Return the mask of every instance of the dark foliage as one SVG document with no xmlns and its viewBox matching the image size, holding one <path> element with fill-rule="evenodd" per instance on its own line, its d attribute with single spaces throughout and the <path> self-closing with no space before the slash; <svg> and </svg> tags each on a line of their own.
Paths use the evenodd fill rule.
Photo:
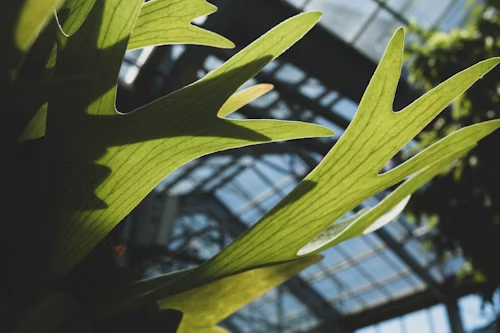
<svg viewBox="0 0 500 333">
<path fill-rule="evenodd" d="M 446 250 L 462 250 L 468 262 L 462 269 L 460 273 L 485 283 L 484 289 L 478 290 L 488 300 L 500 283 L 500 267 L 498 259 L 500 252 L 500 150 L 500 133 L 496 132 L 482 142 L 464 158 L 451 170 L 434 180 L 430 186 L 415 195 L 409 207 L 421 223 L 430 217 L 437 217 L 439 232 L 434 235 L 433 243 L 443 258 Z M 410 47 L 409 56 L 410 79 L 418 86 L 428 89 L 437 85 L 455 73 L 481 60 L 500 55 L 500 1 L 491 1 L 490 5 L 472 13 L 469 24 L 466 28 L 452 31 L 448 34 L 435 31 L 427 31 L 414 27 L 412 31 L 417 33 L 424 43 Z M 437 119 L 420 136 L 421 141 L 419 149 L 433 143 L 452 131 L 471 124 L 500 117 L 500 69 L 496 68 L 489 76 L 479 81 Z"/>
</svg>

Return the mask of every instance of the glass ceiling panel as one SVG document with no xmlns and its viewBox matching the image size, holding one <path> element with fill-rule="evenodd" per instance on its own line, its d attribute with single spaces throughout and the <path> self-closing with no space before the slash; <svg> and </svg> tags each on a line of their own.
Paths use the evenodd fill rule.
<svg viewBox="0 0 500 333">
<path fill-rule="evenodd" d="M 320 22 L 325 28 L 352 45 L 370 58 L 378 61 L 382 55 L 388 40 L 398 27 L 406 26 L 411 20 L 426 28 L 434 27 L 447 31 L 454 27 L 463 25 L 467 14 L 473 5 L 465 0 L 445 0 L 436 2 L 432 0 L 358 0 L 354 1 L 340 0 L 285 0 L 290 4 L 302 10 L 320 10 L 324 13 Z"/>
<path fill-rule="evenodd" d="M 355 265 L 347 268 L 336 273 L 335 276 L 338 279 L 346 286 L 350 289 L 359 289 L 367 286 L 371 284 L 375 281 L 361 273 L 359 269 L 355 268 Z M 332 298 L 331 296 L 328 298 Z"/>
<path fill-rule="evenodd" d="M 291 64 L 284 64 L 277 69 L 274 74 L 274 77 L 279 80 L 285 83 L 292 84 L 296 84 L 300 82 L 306 78 L 306 73 L 297 67 Z"/>
<path fill-rule="evenodd" d="M 402 278 L 398 278 L 392 281 L 385 284 L 384 286 L 388 292 L 392 295 L 392 297 L 398 298 L 404 296 L 405 296 L 414 292 L 414 287 L 413 289 L 412 285 L 409 280 L 404 277 Z"/>
<path fill-rule="evenodd" d="M 453 0 L 442 0 L 438 1 L 432 0 L 387 0 L 387 5 L 405 17 L 416 21 L 420 25 L 426 28 L 434 26 L 441 17 L 445 13 L 455 4 Z"/>
<path fill-rule="evenodd" d="M 329 30 L 333 32 L 347 41 L 351 41 L 361 28 L 365 22 L 377 8 L 377 4 L 371 0 L 359 0 L 355 1 L 335 0 L 311 0 L 305 5 L 304 10 L 310 11 L 313 10 L 318 10 L 322 11 L 323 15 L 320 22 Z"/>
<path fill-rule="evenodd" d="M 380 9 L 371 22 L 368 23 L 364 31 L 354 42 L 354 46 L 370 58 L 377 61 L 381 58 L 385 50 L 385 48 L 393 33 L 401 24 L 396 18 L 385 9 Z"/>
<path fill-rule="evenodd" d="M 372 307 L 388 302 L 387 295 L 380 290 L 382 289 L 372 289 L 368 291 L 360 294 L 359 295 L 359 296 L 363 301 L 367 308 L 368 307 Z"/>
</svg>

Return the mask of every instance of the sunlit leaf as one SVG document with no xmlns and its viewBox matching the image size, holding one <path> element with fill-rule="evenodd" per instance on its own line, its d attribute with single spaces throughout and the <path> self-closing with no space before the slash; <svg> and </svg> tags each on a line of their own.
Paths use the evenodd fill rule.
<svg viewBox="0 0 500 333">
<path fill-rule="evenodd" d="M 168 309 L 175 309 L 183 312 L 183 318 L 177 333 L 200 332 L 205 332 L 237 310 L 257 297 L 294 276 L 307 267 L 321 260 L 322 256 L 312 256 L 281 264 L 252 270 L 219 280 L 163 300 L 159 301 L 161 308 Z"/>
<path fill-rule="evenodd" d="M 190 23 L 195 18 L 215 12 L 217 8 L 203 0 L 190 0 L 174 2 L 167 0 L 155 0 L 143 4 L 131 37 L 127 45 L 128 50 L 154 45 L 177 44 L 193 44 L 225 48 L 233 48 L 234 44 L 218 34 L 194 26 Z M 66 0 L 58 12 L 58 20 L 64 35 L 71 36 L 79 29 L 95 4 L 95 0 Z M 37 113 L 30 122 L 29 127 L 25 129 L 20 141 L 35 139 L 45 135 L 46 108 L 40 108 Z M 49 58 L 47 66 L 51 68 L 55 66 L 56 53 L 54 51 Z M 180 20 L 179 13 L 183 14 Z M 25 135 L 31 133 L 30 137 Z"/>
<path fill-rule="evenodd" d="M 58 13 L 57 17 L 60 24 L 64 33 L 69 36 L 73 35 L 83 23 L 93 6 L 96 0 L 65 0 Z"/>
<path fill-rule="evenodd" d="M 169 281 L 162 290 L 158 289 L 154 294 L 164 296 L 186 290 L 207 281 L 212 281 L 251 267 L 294 259 L 302 248 L 347 213 L 375 194 L 438 162 L 454 157 L 500 126 L 498 121 L 476 125 L 448 137 L 391 171 L 381 174 L 382 167 L 450 103 L 490 70 L 498 64 L 498 58 L 483 61 L 459 73 L 429 92 L 401 111 L 393 112 L 392 105 L 401 70 L 404 39 L 404 34 L 401 28 L 394 35 L 362 99 L 355 117 L 344 134 L 322 161 L 291 193 L 245 233 L 216 256 L 197 268 L 181 281 Z"/>
<path fill-rule="evenodd" d="M 26 54 L 39 35 L 52 18 L 54 10 L 62 3 L 62 0 L 17 0 L 15 1 L 3 1 L 0 13 L 0 44 L 2 47 L 2 66 L 0 66 L 0 84 L 2 88 L 0 92 L 3 101 L 11 92 L 5 88 L 10 85 L 16 80 L 19 69 Z"/>
<path fill-rule="evenodd" d="M 265 94 L 273 89 L 273 85 L 269 84 L 259 84 L 248 88 L 231 96 L 221 108 L 217 114 L 220 117 L 225 117 L 238 110 L 247 104 Z"/>
<path fill-rule="evenodd" d="M 178 167 L 198 157 L 221 150 L 274 141 L 332 135 L 331 131 L 318 125 L 272 120 L 230 120 L 217 117 L 217 112 L 238 88 L 260 71 L 264 66 L 295 43 L 318 21 L 320 14 L 316 12 L 299 15 L 281 24 L 233 57 L 222 66 L 199 81 L 125 115 L 115 110 L 116 81 L 122 56 L 126 48 L 127 37 L 140 8 L 141 0 L 109 0 L 104 2 L 97 2 L 83 25 L 65 44 L 64 51 L 58 57 L 55 74 L 57 80 L 83 75 L 86 80 L 64 95 L 56 95 L 49 102 L 47 133 L 51 170 L 54 180 L 54 209 L 50 219 L 55 222 L 54 244 L 51 269 L 53 277 L 60 277 L 79 261 L 164 178 Z"/>
<path fill-rule="evenodd" d="M 225 48 L 230 48 L 235 47 L 233 43 L 225 38 L 217 34 L 195 26 L 191 24 L 194 19 L 215 12 L 217 8 L 204 0 L 188 0 L 182 1 L 160 0 L 153 0 L 143 5 L 141 12 L 133 31 L 129 44 L 128 49 L 142 48 L 148 46 L 170 44 L 191 44 L 202 45 Z"/>
<path fill-rule="evenodd" d="M 364 208 L 355 215 L 344 222 L 340 221 L 335 223 L 312 241 L 299 250 L 298 255 L 303 255 L 320 252 L 345 240 L 355 237 L 377 230 L 397 217 L 402 211 L 410 199 L 411 194 L 413 193 L 432 178 L 438 174 L 452 162 L 470 150 L 472 146 L 449 156 L 411 176 L 406 181 L 374 207 L 370 209 Z"/>
<path fill-rule="evenodd" d="M 15 33 L 15 38 L 16 44 L 21 51 L 26 51 L 32 44 L 43 28 L 52 17 L 53 11 L 64 1 L 60 0 L 25 0 L 17 22 Z"/>
</svg>

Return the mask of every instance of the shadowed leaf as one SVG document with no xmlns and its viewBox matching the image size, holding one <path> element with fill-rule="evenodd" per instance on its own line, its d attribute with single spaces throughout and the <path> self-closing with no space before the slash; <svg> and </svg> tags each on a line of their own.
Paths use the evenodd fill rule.
<svg viewBox="0 0 500 333">
<path fill-rule="evenodd" d="M 139 12 L 141 0 L 109 0 L 104 3 L 96 3 L 84 24 L 65 44 L 64 51 L 58 57 L 55 74 L 56 79 L 62 80 L 84 74 L 85 80 L 66 94 L 55 96 L 49 102 L 47 125 L 48 148 L 51 159 L 51 171 L 55 179 L 52 221 L 55 221 L 51 269 L 54 277 L 60 277 L 78 262 L 164 178 L 178 167 L 200 156 L 227 149 L 268 142 L 331 135 L 331 131 L 318 125 L 274 120 L 228 120 L 217 117 L 217 112 L 239 87 L 256 74 L 268 63 L 300 39 L 319 19 L 320 13 L 302 14 L 284 22 L 246 48 L 201 80 L 125 115 L 115 109 L 116 81 L 121 57 L 125 51 L 127 37 L 132 28 L 133 19 Z"/>
</svg>

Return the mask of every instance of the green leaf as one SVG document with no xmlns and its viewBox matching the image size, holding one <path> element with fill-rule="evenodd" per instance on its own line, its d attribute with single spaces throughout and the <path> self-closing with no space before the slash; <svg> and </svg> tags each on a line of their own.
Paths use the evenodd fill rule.
<svg viewBox="0 0 500 333">
<path fill-rule="evenodd" d="M 60 0 L 25 0 L 20 13 L 18 17 L 16 27 L 15 25 L 14 38 L 18 49 L 24 52 L 27 51 L 41 31 L 52 17 L 53 11 L 64 1 Z"/>
<path fill-rule="evenodd" d="M 344 134 L 319 165 L 286 197 L 243 235 L 213 258 L 179 280 L 170 281 L 154 292 L 154 296 L 167 296 L 250 268 L 294 259 L 302 248 L 348 212 L 373 195 L 395 184 L 430 165 L 450 158 L 464 149 L 471 146 L 500 126 L 498 120 L 473 126 L 444 139 L 435 146 L 429 148 L 394 170 L 380 174 L 382 167 L 451 102 L 485 74 L 498 64 L 499 58 L 484 61 L 454 76 L 417 100 L 402 111 L 394 112 L 392 106 L 401 68 L 404 39 L 403 29 L 399 29 L 394 35 L 363 97 L 356 115 Z"/>
<path fill-rule="evenodd" d="M 0 13 L 0 45 L 2 45 L 2 66 L 0 66 L 0 84 L 2 87 L 0 94 L 4 102 L 11 92 L 5 88 L 10 86 L 17 78 L 19 68 L 22 64 L 23 58 L 44 28 L 53 17 L 53 12 L 62 2 L 62 0 L 18 0 L 14 1 L 3 1 Z"/>
<path fill-rule="evenodd" d="M 274 88 L 274 86 L 270 84 L 260 84 L 250 87 L 231 96 L 221 108 L 217 114 L 219 117 L 223 118 L 238 110 L 247 104 L 258 98 L 268 92 Z"/>
<path fill-rule="evenodd" d="M 267 267 L 252 270 L 225 278 L 159 301 L 160 307 L 164 309 L 175 309 L 183 312 L 183 318 L 177 333 L 198 332 L 205 332 L 234 312 L 257 297 L 287 280 L 309 266 L 322 260 L 322 256 L 309 257 Z"/>
<path fill-rule="evenodd" d="M 140 0 L 109 0 L 96 3 L 83 25 L 67 42 L 58 58 L 55 71 L 56 81 L 82 76 L 86 79 L 63 95 L 54 96 L 49 102 L 47 125 L 47 137 L 53 183 L 52 220 L 55 224 L 51 268 L 52 278 L 59 278 L 75 265 L 164 178 L 178 167 L 198 157 L 221 150 L 268 142 L 331 135 L 331 131 L 321 126 L 296 122 L 265 120 L 230 120 L 217 117 L 217 112 L 236 90 L 265 66 L 299 39 L 318 21 L 320 14 L 316 12 L 299 15 L 281 24 L 240 52 L 219 68 L 197 82 L 128 114 L 121 114 L 115 110 L 116 81 L 127 38 L 139 9 Z"/>
<path fill-rule="evenodd" d="M 218 9 L 204 0 L 186 0 L 182 1 L 162 0 L 154 0 L 144 4 L 130 39 L 128 49 L 135 49 L 153 45 L 176 44 L 190 44 L 203 45 L 224 48 L 233 48 L 234 44 L 225 38 L 217 34 L 195 26 L 191 24 L 194 19 L 214 12 Z"/>
<path fill-rule="evenodd" d="M 225 38 L 214 33 L 189 24 L 193 19 L 216 11 L 216 7 L 203 0 L 193 0 L 179 1 L 174 3 L 170 0 L 156 0 L 145 3 L 142 7 L 131 37 L 127 46 L 128 50 L 154 45 L 177 44 L 194 44 L 225 48 L 231 48 L 235 45 Z M 63 34 L 67 36 L 73 35 L 81 26 L 95 4 L 95 0 L 66 0 L 57 15 Z M 41 107 L 28 126 L 31 127 L 25 129 L 20 141 L 39 138 L 45 135 L 45 122 L 46 110 Z M 55 66 L 56 52 L 52 53 L 48 61 L 50 67 Z M 33 133 L 35 123 L 37 127 L 36 136 L 25 137 L 27 132 Z M 179 19 L 179 11 L 182 15 L 182 19 Z"/>
<path fill-rule="evenodd" d="M 30 121 L 19 139 L 19 142 L 23 142 L 25 141 L 37 139 L 43 137 L 45 134 L 45 129 L 47 113 L 48 104 L 46 102 L 35 114 L 33 118 Z"/>
<path fill-rule="evenodd" d="M 471 146 L 455 153 L 440 161 L 422 170 L 408 178 L 406 181 L 374 207 L 370 209 L 364 208 L 356 214 L 348 219 L 334 223 L 321 234 L 298 251 L 298 255 L 303 255 L 320 252 L 345 240 L 367 234 L 380 228 L 394 219 L 402 212 L 409 200 L 412 193 L 413 193 L 438 174 L 451 163 L 475 146 Z"/>
<path fill-rule="evenodd" d="M 65 0 L 64 4 L 61 7 L 57 14 L 57 17 L 60 25 L 63 32 L 66 36 L 70 36 L 74 34 L 83 23 L 87 16 L 90 12 L 94 5 L 96 0 Z"/>
</svg>

